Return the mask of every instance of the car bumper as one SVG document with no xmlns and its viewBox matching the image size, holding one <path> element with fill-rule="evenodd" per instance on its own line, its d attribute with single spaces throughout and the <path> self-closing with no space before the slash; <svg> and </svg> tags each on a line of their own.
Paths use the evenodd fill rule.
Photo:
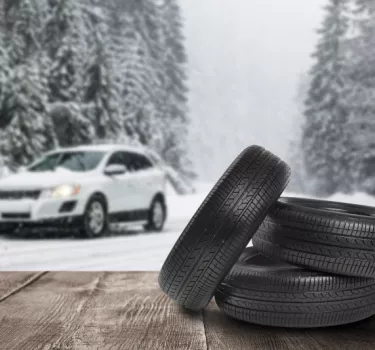
<svg viewBox="0 0 375 350">
<path fill-rule="evenodd" d="M 68 199 L 49 199 L 27 200 L 0 200 L 0 223 L 14 223 L 27 225 L 28 224 L 32 225 L 65 224 L 79 221 L 83 214 L 84 210 L 84 203 L 77 198 L 70 198 Z"/>
<path fill-rule="evenodd" d="M 0 228 L 3 224 L 6 227 L 30 228 L 30 229 L 35 228 L 45 228 L 68 229 L 79 229 L 83 227 L 83 216 L 75 216 L 73 217 L 59 218 L 39 220 L 31 221 L 33 220 L 25 221 L 0 221 Z"/>
</svg>

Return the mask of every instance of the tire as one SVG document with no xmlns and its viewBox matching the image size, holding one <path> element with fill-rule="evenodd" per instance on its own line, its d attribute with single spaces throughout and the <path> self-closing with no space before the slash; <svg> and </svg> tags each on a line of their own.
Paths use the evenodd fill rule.
<svg viewBox="0 0 375 350">
<path fill-rule="evenodd" d="M 14 233 L 17 229 L 19 225 L 10 223 L 0 223 L 0 234 L 10 234 Z"/>
<path fill-rule="evenodd" d="M 147 231 L 152 231 L 161 232 L 163 229 L 167 215 L 167 210 L 166 205 L 164 201 L 161 197 L 155 197 L 151 204 L 148 214 L 148 221 L 144 228 Z"/>
<path fill-rule="evenodd" d="M 271 257 L 275 257 L 290 263 L 320 271 L 351 276 L 375 277 L 375 208 L 343 203 L 297 198 L 282 198 L 274 205 L 253 239 L 253 245 L 261 252 Z"/>
<path fill-rule="evenodd" d="M 277 200 L 289 181 L 290 169 L 286 164 L 273 154 L 258 146 L 252 146 L 244 150 L 226 171 L 201 205 L 184 230 L 168 256 L 161 270 L 159 277 L 159 283 L 162 290 L 179 304 L 188 309 L 197 310 L 204 308 L 209 302 L 218 286 L 234 264 L 254 234 L 265 217 L 270 206 Z"/>
<path fill-rule="evenodd" d="M 83 216 L 82 225 L 83 226 L 80 232 L 81 236 L 88 238 L 96 238 L 104 235 L 108 232 L 109 224 L 108 217 L 106 200 L 103 196 L 95 195 L 88 202 L 86 206 L 85 212 Z M 93 223 L 97 214 L 97 229 Z M 102 214 L 102 220 L 99 220 L 99 218 Z"/>
<path fill-rule="evenodd" d="M 246 249 L 225 280 L 219 287 L 215 295 L 215 299 L 219 308 L 230 317 L 251 323 L 270 326 L 305 328 L 335 326 L 355 322 L 372 316 L 375 312 L 375 279 L 332 275 L 322 272 L 315 272 L 271 259 L 257 252 L 254 246 Z"/>
</svg>

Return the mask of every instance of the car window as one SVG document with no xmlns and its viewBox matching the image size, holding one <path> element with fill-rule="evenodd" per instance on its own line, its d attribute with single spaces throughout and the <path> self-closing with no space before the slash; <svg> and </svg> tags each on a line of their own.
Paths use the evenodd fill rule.
<svg viewBox="0 0 375 350">
<path fill-rule="evenodd" d="M 128 152 L 115 152 L 110 158 L 107 164 L 107 165 L 111 165 L 116 164 L 125 165 L 126 168 L 128 172 L 133 172 L 143 170 L 152 167 L 152 163 L 144 156 L 136 153 Z"/>
<path fill-rule="evenodd" d="M 129 153 L 127 158 L 128 166 L 131 171 L 139 171 L 148 169 L 152 167 L 153 166 L 149 159 L 148 159 L 144 156 L 140 154 L 134 153 Z"/>
<path fill-rule="evenodd" d="M 53 154 L 51 154 L 46 156 L 28 169 L 29 171 L 36 172 L 52 171 L 55 167 L 59 158 L 60 158 L 61 154 L 57 153 Z"/>
<path fill-rule="evenodd" d="M 63 152 L 55 153 L 48 155 L 39 162 L 29 168 L 28 171 L 33 172 L 55 171 L 58 167 L 67 169 L 72 171 L 79 172 L 84 172 L 94 170 L 98 166 L 104 155 L 104 152 L 91 151 L 89 152 Z"/>
<path fill-rule="evenodd" d="M 107 163 L 107 167 L 109 165 L 126 165 L 124 159 L 125 159 L 124 154 L 123 152 L 114 152 L 116 153 L 112 154 Z"/>
<path fill-rule="evenodd" d="M 153 166 L 150 160 L 146 157 L 142 155 L 138 155 L 137 159 L 140 169 L 143 170 L 148 169 L 153 167 Z"/>
</svg>

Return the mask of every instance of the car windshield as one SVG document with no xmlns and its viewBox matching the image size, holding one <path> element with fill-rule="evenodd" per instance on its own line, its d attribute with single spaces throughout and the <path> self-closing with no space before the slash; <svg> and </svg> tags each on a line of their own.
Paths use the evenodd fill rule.
<svg viewBox="0 0 375 350">
<path fill-rule="evenodd" d="M 93 170 L 98 166 L 104 155 L 104 152 L 92 151 L 94 152 L 63 152 L 50 154 L 46 156 L 39 162 L 38 162 L 29 168 L 28 171 L 33 172 L 37 172 L 54 171 L 58 168 L 62 168 L 77 172 L 85 172 Z"/>
</svg>

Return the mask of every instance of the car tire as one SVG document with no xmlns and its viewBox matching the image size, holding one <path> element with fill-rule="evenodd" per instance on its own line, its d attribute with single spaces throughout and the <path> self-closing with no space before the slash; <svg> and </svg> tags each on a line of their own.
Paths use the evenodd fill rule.
<svg viewBox="0 0 375 350">
<path fill-rule="evenodd" d="M 80 231 L 81 236 L 88 238 L 95 238 L 100 237 L 104 235 L 108 232 L 109 227 L 109 223 L 107 209 L 107 204 L 105 198 L 102 196 L 96 195 L 91 197 L 86 206 L 84 214 L 82 220 L 82 228 Z"/>
<path fill-rule="evenodd" d="M 155 197 L 152 202 L 150 207 L 148 211 L 148 221 L 144 228 L 147 231 L 153 231 L 158 232 L 162 231 L 164 226 L 167 215 L 167 210 L 165 202 L 161 197 Z"/>
<path fill-rule="evenodd" d="M 2 223 L 0 225 L 0 234 L 11 234 L 15 232 L 19 226 L 19 225 L 16 224 Z"/>
<path fill-rule="evenodd" d="M 298 198 L 284 198 L 280 199 L 272 208 L 253 239 L 253 245 L 260 251 L 268 256 L 277 258 L 287 262 L 320 271 L 351 276 L 375 277 L 375 208 L 351 204 L 308 199 Z"/>
<path fill-rule="evenodd" d="M 215 299 L 218 306 L 224 313 L 233 318 L 251 323 L 269 326 L 305 328 L 335 326 L 355 322 L 372 316 L 375 312 L 375 280 L 366 278 L 341 276 L 320 272 L 316 272 L 271 259 L 256 251 L 254 246 L 246 249 L 227 277 L 219 287 L 215 295 Z"/>
<path fill-rule="evenodd" d="M 187 309 L 196 310 L 204 308 L 210 301 L 217 287 L 232 267 L 256 231 L 266 215 L 269 208 L 279 197 L 289 181 L 290 169 L 286 164 L 273 154 L 258 146 L 253 146 L 245 149 L 226 171 L 205 199 L 180 236 L 164 263 L 159 276 L 159 283 L 161 288 L 168 296 Z"/>
</svg>

